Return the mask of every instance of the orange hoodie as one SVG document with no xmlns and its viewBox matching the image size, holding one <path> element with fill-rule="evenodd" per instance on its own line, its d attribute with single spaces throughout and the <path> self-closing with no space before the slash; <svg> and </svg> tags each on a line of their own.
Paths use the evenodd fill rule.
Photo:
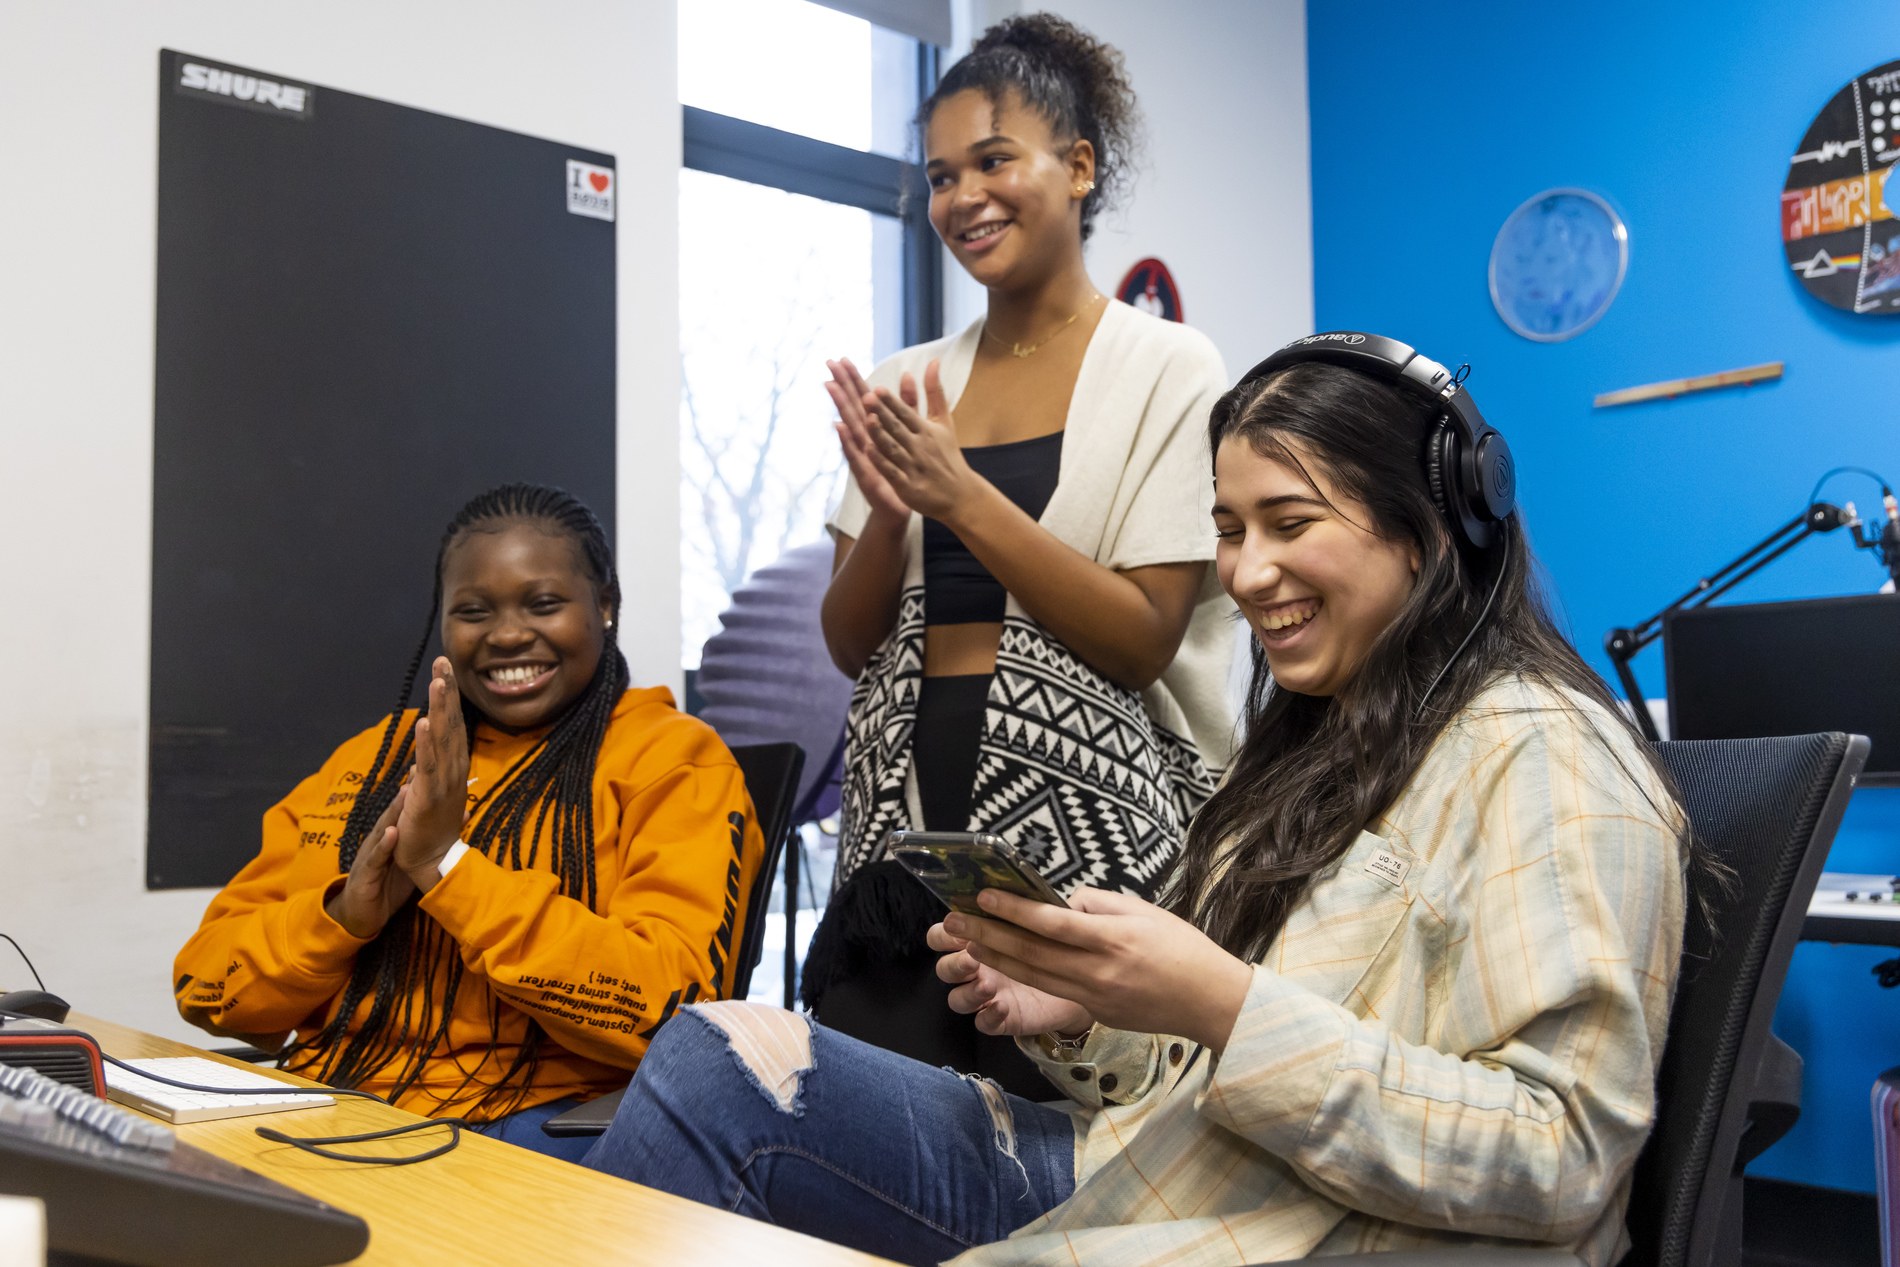
<svg viewBox="0 0 1900 1267">
<path fill-rule="evenodd" d="M 598 911 L 557 891 L 547 827 L 532 869 L 513 870 L 471 850 L 420 901 L 421 910 L 448 932 L 465 966 L 447 1036 L 399 1104 L 419 1114 L 469 1114 L 470 1102 L 507 1070 L 532 1018 L 547 1032 L 533 1086 L 516 1107 L 524 1108 L 570 1096 L 588 1097 L 624 1085 L 656 1029 L 682 1004 L 725 996 L 748 894 L 763 857 L 763 841 L 738 766 L 711 728 L 675 710 L 670 691 L 629 689 L 615 707 L 602 743 L 592 788 Z M 203 1028 L 276 1047 L 289 1030 L 307 1036 L 333 1017 L 362 941 L 328 916 L 324 902 L 341 887 L 337 840 L 381 739 L 381 722 L 351 739 L 264 816 L 262 851 L 212 900 L 199 929 L 175 958 L 175 991 L 182 1016 Z M 485 725 L 477 727 L 470 758 L 472 805 L 545 734 L 510 735 Z M 387 1095 L 400 1063 L 366 1078 L 361 1089 Z M 498 1047 L 488 1054 L 491 1009 L 500 1016 Z M 371 1005 L 366 997 L 351 1026 L 352 1034 Z M 307 1057 L 292 1070 L 315 1073 Z"/>
</svg>

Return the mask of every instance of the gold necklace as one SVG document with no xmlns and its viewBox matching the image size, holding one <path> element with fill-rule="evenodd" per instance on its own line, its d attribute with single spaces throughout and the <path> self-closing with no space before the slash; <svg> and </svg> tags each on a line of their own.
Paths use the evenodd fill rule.
<svg viewBox="0 0 1900 1267">
<path fill-rule="evenodd" d="M 1028 345 L 1006 341 L 991 332 L 986 321 L 983 333 L 999 345 L 1007 348 L 1013 356 L 1019 359 L 1026 358 L 1053 340 L 1073 324 L 1098 300 L 1102 298 L 1101 292 L 1094 292 L 1089 299 L 1068 318 L 1043 339 Z"/>
</svg>

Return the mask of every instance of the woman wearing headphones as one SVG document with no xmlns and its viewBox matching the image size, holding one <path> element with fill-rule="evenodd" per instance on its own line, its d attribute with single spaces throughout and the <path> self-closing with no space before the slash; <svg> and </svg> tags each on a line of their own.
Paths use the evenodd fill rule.
<svg viewBox="0 0 1900 1267">
<path fill-rule="evenodd" d="M 955 1006 L 986 1032 L 1011 1035 L 1071 1103 L 1053 1108 L 861 1045 L 790 1014 L 734 1002 L 687 1009 L 657 1040 L 592 1166 L 907 1262 L 1032 1263 L 1240 1263 L 1497 1240 L 1560 1245 L 1595 1265 L 1621 1256 L 1631 1168 L 1648 1132 L 1684 922 L 1687 825 L 1667 778 L 1600 683 L 1553 627 L 1536 593 L 1504 444 L 1442 367 L 1377 336 L 1344 333 L 1301 341 L 1270 358 L 1218 402 L 1211 420 L 1219 578 L 1255 637 L 1248 730 L 1229 777 L 1196 818 L 1164 904 L 1083 888 L 1065 910 L 985 891 L 982 917 L 951 915 L 928 934 Z"/>
<path fill-rule="evenodd" d="M 898 353 L 865 380 L 849 362 L 832 362 L 831 392 L 852 480 L 830 526 L 836 540 L 835 573 L 823 603 L 823 632 L 837 667 L 856 680 L 845 751 L 838 889 L 805 965 L 803 999 L 829 1025 L 907 1054 L 1033 1090 L 1041 1078 L 1018 1054 L 948 1011 L 921 935 L 938 916 L 932 901 L 882 850 L 893 829 L 990 830 L 1009 840 L 1065 893 L 1080 885 L 1151 895 L 1176 858 L 1189 820 L 1231 755 L 1233 720 L 1227 689 L 1234 640 L 1212 572 L 1202 421 L 1226 382 L 1219 356 L 1205 335 L 1104 298 L 1088 276 L 1083 249 L 1099 209 L 1121 190 L 1138 121 L 1119 53 L 1059 18 L 1037 13 L 991 27 L 921 108 L 931 224 L 955 259 L 987 292 L 986 315 L 959 335 Z"/>
</svg>

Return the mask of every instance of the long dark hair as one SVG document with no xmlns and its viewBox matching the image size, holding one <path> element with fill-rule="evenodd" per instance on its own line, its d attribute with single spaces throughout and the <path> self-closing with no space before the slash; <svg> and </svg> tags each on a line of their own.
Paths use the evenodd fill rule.
<svg viewBox="0 0 1900 1267">
<path fill-rule="evenodd" d="M 358 953 L 334 1017 L 285 1056 L 309 1055 L 316 1068 L 300 1070 L 332 1085 L 352 1087 L 393 1063 L 398 1065 L 391 1099 L 414 1087 L 432 1053 L 445 1039 L 465 969 L 445 930 L 411 901 Z M 470 847 L 514 869 L 536 868 L 543 827 L 553 821 L 548 866 L 560 880 L 560 892 L 594 908 L 596 897 L 592 789 L 598 754 L 611 714 L 629 682 L 629 671 L 609 628 L 597 671 L 583 692 L 554 720 L 546 735 L 505 774 L 476 812 L 465 839 Z M 438 544 L 431 612 L 340 838 L 338 870 L 347 874 L 368 831 L 393 800 L 413 757 L 413 719 L 404 726 L 405 711 L 431 640 L 441 606 L 444 559 L 469 534 L 527 524 L 572 540 L 587 574 L 611 612 L 619 610 L 620 588 L 605 530 L 590 508 L 560 489 L 511 483 L 488 491 L 461 507 Z M 502 1077 L 481 1085 L 475 1105 L 499 1115 L 512 1109 L 531 1086 L 545 1032 L 531 1020 L 528 1034 Z M 483 715 L 464 697 L 464 719 L 471 742 Z M 499 1046 L 500 1005 L 490 1010 L 489 1054 Z M 484 1059 L 443 1102 L 455 1100 L 487 1063 Z M 350 1022 L 366 998 L 371 1002 L 361 1025 L 349 1034 Z"/>
<path fill-rule="evenodd" d="M 1232 952 L 1252 961 L 1264 953 L 1307 888 L 1404 789 L 1449 721 L 1499 675 L 1515 675 L 1593 700 L 1635 740 L 1661 788 L 1674 790 L 1666 771 L 1551 619 L 1518 513 L 1497 525 L 1496 540 L 1482 553 L 1455 542 L 1427 487 L 1423 454 L 1438 411 L 1398 388 L 1344 368 L 1306 362 L 1232 389 L 1217 402 L 1209 424 L 1210 453 L 1232 438 L 1305 474 L 1318 490 L 1315 465 L 1333 489 L 1363 505 L 1373 522 L 1360 525 L 1386 540 L 1413 543 L 1421 561 L 1412 591 L 1349 683 L 1333 698 L 1314 697 L 1275 687 L 1261 646 L 1253 644 L 1246 733 L 1227 778 L 1194 819 L 1168 904 Z M 1659 806 L 1669 822 L 1677 811 Z"/>
<path fill-rule="evenodd" d="M 1116 204 L 1132 177 L 1132 163 L 1140 145 L 1140 115 L 1121 52 L 1067 21 L 1047 12 L 1007 18 L 984 31 L 968 54 L 952 66 L 919 109 L 915 120 L 921 133 L 941 102 L 962 91 L 977 90 L 998 108 L 1013 91 L 1025 106 L 1040 114 L 1060 141 L 1088 140 L 1095 154 L 1095 187 L 1081 201 L 1081 238 L 1088 240 L 1097 211 Z"/>
</svg>

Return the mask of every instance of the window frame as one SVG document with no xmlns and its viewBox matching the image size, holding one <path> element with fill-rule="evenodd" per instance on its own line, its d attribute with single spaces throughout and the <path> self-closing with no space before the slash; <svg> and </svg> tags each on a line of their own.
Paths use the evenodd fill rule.
<svg viewBox="0 0 1900 1267">
<path fill-rule="evenodd" d="M 928 220 L 928 197 L 905 195 L 921 188 L 921 170 L 916 164 L 886 155 L 861 151 L 682 103 L 683 167 L 891 216 L 902 225 L 901 321 L 903 346 L 913 346 L 943 336 L 943 270 L 941 249 Z M 917 100 L 925 100 L 940 78 L 941 50 L 934 45 L 918 42 L 916 72 Z"/>
</svg>

